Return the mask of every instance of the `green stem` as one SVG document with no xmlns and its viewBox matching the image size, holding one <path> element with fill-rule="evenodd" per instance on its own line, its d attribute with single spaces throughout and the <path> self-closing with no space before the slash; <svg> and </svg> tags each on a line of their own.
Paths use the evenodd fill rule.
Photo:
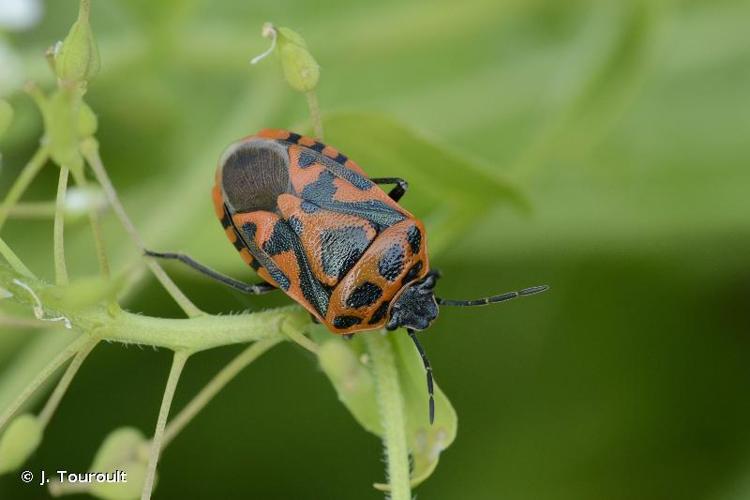
<svg viewBox="0 0 750 500">
<path fill-rule="evenodd" d="M 89 340 L 88 344 L 82 346 L 67 368 L 55 389 L 40 413 L 38 419 L 42 427 L 46 427 L 71 383 L 75 375 L 86 358 L 98 343 L 99 339 L 94 338 Z"/>
<path fill-rule="evenodd" d="M 0 253 L 6 260 L 14 271 L 23 276 L 32 279 L 36 279 L 35 275 L 29 269 L 5 242 L 1 237 L 0 240 Z"/>
<path fill-rule="evenodd" d="M 380 332 L 372 332 L 365 335 L 365 339 L 372 362 L 373 373 L 376 385 L 376 393 L 381 419 L 387 464 L 388 480 L 390 484 L 390 499 L 395 500 L 411 500 L 411 494 L 408 453 L 404 407 L 395 360 L 391 343 L 388 337 Z"/>
<path fill-rule="evenodd" d="M 313 89 L 305 93 L 315 136 L 319 140 L 323 140 L 324 133 L 323 128 L 319 104 L 316 92 Z"/>
<path fill-rule="evenodd" d="M 64 252 L 64 221 L 65 201 L 69 172 L 67 167 L 61 165 L 57 190 L 55 218 L 54 219 L 54 236 L 53 240 L 54 250 L 54 258 L 56 282 L 57 285 L 64 285 L 68 284 L 68 277 Z"/>
<path fill-rule="evenodd" d="M 180 412 L 166 427 L 163 440 L 162 449 L 166 447 L 184 428 L 213 398 L 223 387 L 245 368 L 263 354 L 284 340 L 283 335 L 275 335 L 253 343 L 231 361 L 219 372 L 212 379 Z"/>
<path fill-rule="evenodd" d="M 52 293 L 44 294 L 44 289 L 48 286 L 34 279 L 24 278 L 24 284 L 43 296 L 45 313 L 50 316 L 65 316 L 75 328 L 102 340 L 167 348 L 173 350 L 187 350 L 194 352 L 231 344 L 246 343 L 264 339 L 281 332 L 287 335 L 291 331 L 304 331 L 310 323 L 308 315 L 299 306 L 289 306 L 248 314 L 218 315 L 208 315 L 187 319 L 155 318 L 123 311 L 114 305 L 93 307 L 82 309 L 71 309 L 62 297 L 57 297 Z M 17 285 L 12 281 L 19 278 L 18 274 L 11 271 L 7 266 L 0 264 L 0 287 L 12 291 Z M 32 307 L 36 304 L 30 294 L 17 293 L 6 300 Z"/>
<path fill-rule="evenodd" d="M 91 167 L 109 202 L 117 216 L 141 254 L 145 252 L 145 245 L 135 227 L 127 214 L 107 173 L 102 162 L 95 139 L 89 138 L 81 144 L 81 151 Z M 201 316 L 205 313 L 192 303 L 169 277 L 155 260 L 146 258 L 146 264 L 165 289 L 189 317 Z"/>
<path fill-rule="evenodd" d="M 89 204 L 88 209 L 88 216 L 95 244 L 98 261 L 101 275 L 108 279 L 110 275 L 110 270 L 102 233 L 96 206 L 93 204 Z M 81 170 L 74 170 L 73 174 L 75 182 L 80 188 L 84 189 L 88 186 L 88 182 L 85 176 Z"/>
<path fill-rule="evenodd" d="M 8 217 L 10 210 L 18 201 L 41 169 L 47 162 L 49 155 L 48 148 L 40 147 L 24 167 L 12 186 L 7 195 L 0 206 L 0 230 Z"/>
<path fill-rule="evenodd" d="M 153 488 L 157 464 L 161 450 L 163 437 L 167 419 L 176 388 L 182 371 L 190 353 L 185 351 L 178 351 L 174 353 L 172 365 L 167 382 L 162 401 L 152 442 L 151 449 L 145 481 L 141 497 L 141 500 L 150 500 Z"/>
<path fill-rule="evenodd" d="M 18 203 L 9 209 L 7 214 L 8 218 L 23 219 L 44 219 L 53 218 L 55 213 L 55 202 L 29 202 L 25 203 Z"/>
<path fill-rule="evenodd" d="M 53 374 L 82 348 L 86 343 L 90 341 L 90 337 L 86 335 L 81 335 L 72 342 L 60 353 L 44 367 L 5 410 L 0 417 L 0 431 L 13 416 L 23 405 L 44 383 Z"/>
</svg>

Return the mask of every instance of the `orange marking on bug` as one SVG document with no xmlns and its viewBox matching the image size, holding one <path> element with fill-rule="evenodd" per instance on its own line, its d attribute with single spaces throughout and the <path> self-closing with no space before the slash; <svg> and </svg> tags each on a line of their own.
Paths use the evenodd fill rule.
<svg viewBox="0 0 750 500">
<path fill-rule="evenodd" d="M 325 146 L 323 150 L 322 149 L 322 154 L 332 159 L 337 157 L 339 153 L 339 151 L 334 148 L 330 146 Z"/>
<path fill-rule="evenodd" d="M 217 217 L 221 220 L 223 218 L 224 214 L 223 200 L 220 188 L 219 188 L 218 184 L 213 187 L 212 192 L 212 197 L 215 213 Z"/>
<path fill-rule="evenodd" d="M 313 146 L 316 142 L 314 139 L 307 136 L 303 136 L 299 139 L 298 143 L 304 146 L 308 146 L 309 147 Z"/>
<path fill-rule="evenodd" d="M 237 239 L 237 235 L 233 227 L 229 227 L 225 228 L 225 232 L 227 236 L 231 243 L 235 243 Z"/>
<path fill-rule="evenodd" d="M 282 129 L 264 129 L 257 133 L 257 137 L 283 140 L 289 138 L 290 132 L 286 130 Z"/>
<path fill-rule="evenodd" d="M 248 265 L 252 263 L 254 259 L 247 248 L 242 248 L 239 253 L 243 261 Z"/>
</svg>

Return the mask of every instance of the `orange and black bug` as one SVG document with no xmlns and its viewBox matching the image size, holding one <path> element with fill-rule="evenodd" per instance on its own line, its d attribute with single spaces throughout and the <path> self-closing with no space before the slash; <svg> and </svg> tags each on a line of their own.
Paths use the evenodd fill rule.
<svg viewBox="0 0 750 500">
<path fill-rule="evenodd" d="M 228 237 L 243 259 L 265 281 L 258 284 L 246 284 L 217 272 L 182 254 L 146 252 L 149 256 L 179 260 L 214 279 L 243 292 L 258 294 L 280 289 L 309 311 L 315 321 L 322 323 L 333 333 L 350 336 L 357 332 L 385 328 L 391 331 L 404 326 L 414 342 L 426 368 L 430 423 L 434 418 L 432 368 L 414 332 L 426 329 L 437 316 L 439 305 L 476 306 L 500 302 L 545 291 L 548 287 L 540 286 L 469 301 L 442 299 L 434 295 L 433 289 L 440 274 L 429 266 L 425 228 L 421 222 L 397 203 L 409 186 L 400 178 L 369 178 L 359 166 L 335 149 L 308 137 L 284 130 L 266 129 L 229 146 L 220 158 L 213 193 L 214 208 Z M 377 184 L 396 184 L 387 194 Z"/>
</svg>

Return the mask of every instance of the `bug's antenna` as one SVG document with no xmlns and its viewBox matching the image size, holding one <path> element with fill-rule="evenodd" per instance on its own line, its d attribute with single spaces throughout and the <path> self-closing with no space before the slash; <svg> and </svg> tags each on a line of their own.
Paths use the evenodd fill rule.
<svg viewBox="0 0 750 500">
<path fill-rule="evenodd" d="M 513 299 L 533 295 L 544 292 L 549 289 L 549 285 L 541 285 L 523 289 L 519 291 L 514 291 L 482 298 L 470 300 L 455 300 L 436 297 L 436 300 L 439 305 L 456 306 L 466 307 L 471 306 L 480 306 L 507 301 Z"/>
<path fill-rule="evenodd" d="M 434 392 L 432 370 L 429 360 L 423 348 L 418 340 L 414 330 L 407 328 L 407 332 L 413 341 L 418 351 L 423 362 L 426 373 L 427 386 L 429 397 L 429 421 L 431 425 L 434 423 L 434 416 L 435 412 L 434 403 Z"/>
</svg>

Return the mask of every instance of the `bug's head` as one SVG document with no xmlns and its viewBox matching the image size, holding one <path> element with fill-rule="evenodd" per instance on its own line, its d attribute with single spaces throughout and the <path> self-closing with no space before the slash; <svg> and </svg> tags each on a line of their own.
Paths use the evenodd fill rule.
<svg viewBox="0 0 750 500">
<path fill-rule="evenodd" d="M 400 327 L 404 327 L 414 330 L 423 330 L 429 327 L 431 323 L 438 315 L 438 305 L 433 291 L 437 280 L 440 276 L 438 272 L 431 270 L 424 278 L 409 285 L 402 291 L 391 307 L 389 320 L 386 326 L 386 330 L 394 330 Z"/>
</svg>

